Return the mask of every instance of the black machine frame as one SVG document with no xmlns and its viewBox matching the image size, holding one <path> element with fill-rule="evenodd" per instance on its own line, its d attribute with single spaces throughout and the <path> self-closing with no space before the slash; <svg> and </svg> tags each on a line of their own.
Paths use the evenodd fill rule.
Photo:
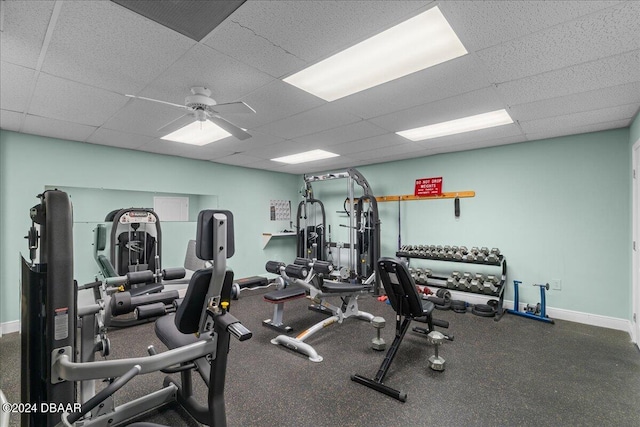
<svg viewBox="0 0 640 427">
<path fill-rule="evenodd" d="M 320 174 L 304 174 L 305 185 L 303 199 L 298 206 L 296 224 L 298 232 L 296 255 L 300 257 L 328 261 L 331 248 L 347 249 L 349 254 L 349 260 L 346 274 L 341 278 L 351 280 L 358 279 L 363 281 L 372 275 L 376 273 L 376 262 L 380 255 L 380 222 L 377 201 L 366 178 L 356 168 L 349 168 L 345 171 Z M 345 210 L 349 219 L 349 225 L 343 225 L 349 229 L 349 241 L 342 244 L 326 240 L 326 232 L 331 229 L 326 223 L 326 216 L 324 206 L 321 200 L 315 198 L 312 184 L 335 179 L 347 179 L 347 196 L 345 203 Z M 317 206 L 320 210 L 322 223 L 308 224 L 310 208 Z M 379 294 L 380 286 L 376 276 L 373 289 L 375 295 Z M 359 197 L 355 197 L 355 185 L 360 186 L 363 194 Z M 364 210 L 367 204 L 369 209 Z"/>
<path fill-rule="evenodd" d="M 107 426 L 123 425 L 142 414 L 176 400 L 183 404 L 192 396 L 190 375 L 181 375 L 186 384 L 165 381 L 164 387 L 155 392 L 119 406 L 113 406 L 112 394 L 136 375 L 159 371 L 188 373 L 200 362 L 209 368 L 200 373 L 208 387 L 208 406 L 182 405 L 198 422 L 217 427 L 226 425 L 224 389 L 229 338 L 231 334 L 241 341 L 251 338 L 251 333 L 228 310 L 231 298 L 231 282 L 225 259 L 233 254 L 233 230 L 227 230 L 233 219 L 229 211 L 202 211 L 199 216 L 198 240 L 208 242 L 199 246 L 198 257 L 211 256 L 213 267 L 201 271 L 204 278 L 186 295 L 183 310 L 177 312 L 173 336 L 192 338 L 161 353 L 149 349 L 149 355 L 133 358 L 95 361 L 85 345 L 96 351 L 91 333 L 94 323 L 89 320 L 101 310 L 100 304 L 83 307 L 77 307 L 77 287 L 73 279 L 73 262 L 72 207 L 68 194 L 57 190 L 49 190 L 38 196 L 41 201 L 29 211 L 33 223 L 28 234 L 31 263 L 21 257 L 22 271 L 21 293 L 22 303 L 22 334 L 21 401 L 40 408 L 43 403 L 63 410 L 25 412 L 21 419 L 21 427 L 48 427 L 56 425 Z M 81 390 L 87 381 L 110 378 L 112 383 L 92 398 Z M 80 402 L 75 401 L 78 384 L 81 389 Z M 199 308 L 201 313 L 195 313 L 194 308 Z"/>
</svg>

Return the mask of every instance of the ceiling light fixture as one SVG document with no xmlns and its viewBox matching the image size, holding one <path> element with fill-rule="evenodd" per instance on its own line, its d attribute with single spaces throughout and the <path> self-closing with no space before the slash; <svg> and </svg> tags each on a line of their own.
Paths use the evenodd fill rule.
<svg viewBox="0 0 640 427">
<path fill-rule="evenodd" d="M 462 118 L 398 132 L 395 133 L 410 140 L 417 141 L 435 138 L 477 130 L 499 126 L 513 123 L 514 122 L 505 109 L 490 112 Z"/>
<path fill-rule="evenodd" d="M 291 164 L 296 164 L 319 160 L 328 158 L 337 157 L 340 155 L 333 153 L 318 149 L 310 151 L 287 156 L 271 159 L 273 161 Z"/>
<path fill-rule="evenodd" d="M 202 146 L 225 138 L 232 135 L 231 134 L 210 121 L 206 120 L 204 121 L 195 121 L 165 136 L 161 137 L 161 139 L 194 145 Z"/>
<path fill-rule="evenodd" d="M 288 77 L 284 81 L 328 101 L 332 101 L 427 68 L 464 55 L 467 51 L 437 6 L 424 12 Z"/>
</svg>

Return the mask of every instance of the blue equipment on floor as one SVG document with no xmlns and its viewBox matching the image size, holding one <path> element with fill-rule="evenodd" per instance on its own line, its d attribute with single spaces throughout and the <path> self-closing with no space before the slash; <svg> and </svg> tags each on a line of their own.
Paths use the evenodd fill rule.
<svg viewBox="0 0 640 427">
<path fill-rule="evenodd" d="M 523 282 L 514 280 L 514 309 L 507 309 L 507 312 L 516 315 L 553 324 L 554 320 L 550 318 L 546 315 L 546 309 L 545 290 L 549 290 L 549 284 L 535 284 L 532 286 L 539 286 L 541 296 L 540 303 L 535 306 L 527 304 L 524 311 L 519 311 L 519 285 Z"/>
</svg>

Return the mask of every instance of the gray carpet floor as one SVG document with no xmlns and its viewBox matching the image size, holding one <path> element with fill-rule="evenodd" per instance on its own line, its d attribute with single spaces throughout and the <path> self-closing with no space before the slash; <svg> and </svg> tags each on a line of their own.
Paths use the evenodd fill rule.
<svg viewBox="0 0 640 427">
<path fill-rule="evenodd" d="M 375 330 L 368 323 L 352 318 L 323 330 L 308 340 L 325 360 L 319 363 L 310 362 L 306 357 L 270 343 L 276 332 L 262 326 L 261 321 L 272 316 L 272 305 L 264 302 L 261 291 L 244 290 L 232 306 L 232 311 L 255 335 L 245 343 L 232 340 L 227 374 L 226 397 L 228 426 L 632 426 L 640 426 L 640 353 L 624 332 L 562 321 L 553 325 L 506 314 L 501 321 L 448 311 L 436 311 L 436 317 L 450 321 L 449 332 L 456 340 L 442 344 L 440 355 L 446 359 L 446 370 L 438 373 L 429 369 L 427 360 L 434 350 L 423 335 L 408 331 L 384 383 L 408 392 L 408 402 L 402 403 L 351 381 L 350 375 L 356 373 L 373 377 L 385 355 L 369 348 Z M 0 386 L 10 402 L 18 402 L 20 395 L 20 334 L 9 334 L 0 338 Z M 145 355 L 147 345 L 163 346 L 154 335 L 152 323 L 110 332 L 113 351 L 109 359 Z M 153 373 L 138 377 L 116 394 L 116 402 L 126 402 L 160 388 L 165 374 Z M 326 317 L 307 309 L 308 300 L 300 299 L 287 303 L 284 320 L 298 332 Z M 389 345 L 394 333 L 394 314 L 391 307 L 369 296 L 360 298 L 360 309 L 383 317 L 388 321 L 382 335 Z M 175 405 L 147 415 L 145 420 L 177 426 L 197 425 Z M 206 391 L 199 378 L 194 376 L 197 393 L 205 403 Z M 12 416 L 10 426 L 19 426 L 19 418 Z"/>
</svg>

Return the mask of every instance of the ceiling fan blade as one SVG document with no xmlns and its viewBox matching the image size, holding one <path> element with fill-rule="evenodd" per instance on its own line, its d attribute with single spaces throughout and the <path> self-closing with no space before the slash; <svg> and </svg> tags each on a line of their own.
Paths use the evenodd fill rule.
<svg viewBox="0 0 640 427">
<path fill-rule="evenodd" d="M 221 114 L 251 113 L 257 113 L 254 109 L 247 104 L 243 102 L 233 102 L 229 103 L 225 103 L 217 104 L 208 108 L 212 111 Z"/>
<path fill-rule="evenodd" d="M 234 125 L 226 120 L 214 115 L 208 114 L 207 117 L 210 121 L 217 125 L 221 128 L 228 132 L 235 137 L 240 140 L 250 139 L 251 135 L 240 128 Z"/>
<path fill-rule="evenodd" d="M 163 132 L 172 127 L 174 127 L 172 125 L 181 120 L 185 117 L 189 116 L 193 116 L 192 114 L 188 113 L 183 115 L 182 115 L 179 117 L 162 126 L 161 128 L 157 129 L 157 132 Z"/>
<path fill-rule="evenodd" d="M 144 100 L 159 103 L 165 104 L 185 109 L 190 109 L 184 105 L 177 104 L 169 102 L 154 99 L 145 97 L 138 96 L 127 94 L 124 95 L 131 98 L 132 98 Z"/>
</svg>

